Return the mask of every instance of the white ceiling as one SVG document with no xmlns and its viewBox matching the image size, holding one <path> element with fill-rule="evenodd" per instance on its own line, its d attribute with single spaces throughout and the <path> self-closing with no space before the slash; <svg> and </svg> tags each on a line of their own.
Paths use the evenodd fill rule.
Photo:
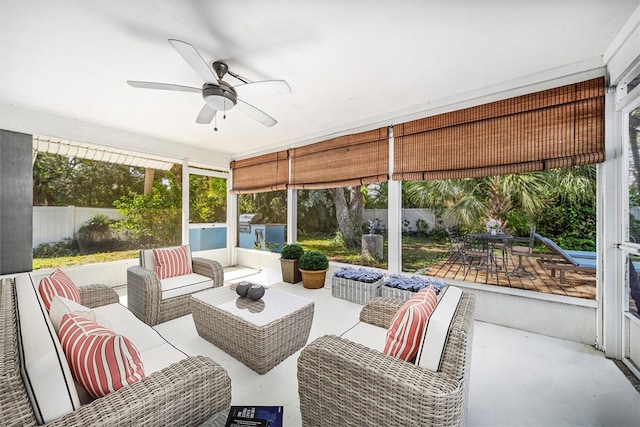
<svg viewBox="0 0 640 427">
<path fill-rule="evenodd" d="M 146 150 L 178 159 L 186 156 L 204 163 L 226 165 L 230 159 L 277 148 L 295 146 L 332 136 L 426 115 L 437 107 L 558 77 L 596 70 L 602 74 L 603 55 L 640 0 L 541 0 L 311 1 L 176 1 L 0 0 L 0 128 L 103 144 L 140 151 Z M 232 71 L 251 80 L 284 79 L 291 85 L 292 94 L 244 99 L 279 120 L 273 128 L 264 127 L 235 109 L 227 113 L 227 120 L 218 119 L 218 132 L 213 131 L 214 125 L 199 125 L 194 122 L 203 102 L 198 94 L 134 89 L 126 84 L 126 80 L 145 80 L 201 87 L 202 81 L 167 41 L 170 37 L 192 43 L 207 61 L 225 60 Z M 241 83 L 229 75 L 224 80 L 233 85 Z"/>
</svg>

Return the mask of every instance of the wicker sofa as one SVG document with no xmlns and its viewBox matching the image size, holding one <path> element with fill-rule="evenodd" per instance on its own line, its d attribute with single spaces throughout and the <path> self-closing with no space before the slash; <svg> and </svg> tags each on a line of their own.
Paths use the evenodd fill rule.
<svg viewBox="0 0 640 427">
<path fill-rule="evenodd" d="M 227 371 L 210 359 L 202 356 L 188 357 L 173 347 L 151 328 L 138 320 L 123 306 L 118 303 L 118 296 L 113 290 L 101 285 L 79 287 L 82 304 L 89 307 L 101 316 L 110 316 L 116 334 L 122 329 L 129 331 L 131 340 L 138 346 L 145 366 L 145 378 L 96 399 L 83 399 L 80 387 L 72 379 L 69 366 L 49 317 L 36 290 L 39 282 L 27 272 L 14 276 L 0 277 L 0 426 L 32 426 L 42 424 L 56 426 L 123 426 L 198 425 L 218 422 L 221 418 L 223 426 L 231 401 L 231 384 Z"/>
<path fill-rule="evenodd" d="M 223 286 L 224 274 L 221 264 L 216 261 L 197 257 L 192 258 L 189 245 L 184 245 L 187 249 L 188 258 L 187 262 L 192 265 L 192 273 L 161 280 L 156 271 L 156 264 L 152 249 L 141 250 L 139 256 L 140 265 L 127 268 L 127 306 L 140 320 L 151 326 L 191 313 L 190 302 L 191 294 L 197 292 L 214 287 Z"/>
<path fill-rule="evenodd" d="M 435 371 L 389 356 L 372 347 L 371 337 L 378 341 L 383 340 L 394 314 L 405 301 L 381 297 L 375 299 L 365 305 L 361 311 L 360 322 L 354 329 L 361 329 L 355 333 L 349 331 L 341 337 L 328 335 L 319 338 L 304 348 L 298 360 L 298 381 L 301 413 L 304 426 L 356 426 L 369 425 L 418 426 L 455 426 L 464 425 L 466 420 L 469 371 L 475 302 L 475 295 L 463 291 L 452 317 L 450 328 L 443 331 L 443 344 L 439 368 Z M 356 335 L 370 340 L 363 344 L 350 341 L 347 337 L 355 339 Z"/>
</svg>

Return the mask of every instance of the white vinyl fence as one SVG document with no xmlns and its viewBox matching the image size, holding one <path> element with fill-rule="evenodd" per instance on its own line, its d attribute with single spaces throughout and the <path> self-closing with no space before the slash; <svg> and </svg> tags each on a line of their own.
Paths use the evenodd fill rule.
<svg viewBox="0 0 640 427">
<path fill-rule="evenodd" d="M 438 225 L 437 223 L 435 214 L 430 209 L 402 209 L 402 217 L 403 223 L 402 227 L 403 231 L 417 231 L 417 221 L 421 220 L 426 222 L 429 230 L 431 230 Z M 386 230 L 388 222 L 388 209 L 364 209 L 363 214 L 363 219 L 366 225 L 368 220 L 373 220 L 377 219 L 379 222 L 379 228 Z M 455 226 L 455 221 L 443 221 L 442 226 L 447 227 Z"/>
<path fill-rule="evenodd" d="M 72 238 L 82 225 L 96 214 L 102 214 L 116 220 L 123 219 L 124 215 L 120 214 L 116 209 L 79 207 L 72 206 L 62 207 L 35 206 L 33 209 L 33 241 L 32 243 L 34 248 L 42 243 L 48 243 L 57 242 L 67 238 Z"/>
</svg>

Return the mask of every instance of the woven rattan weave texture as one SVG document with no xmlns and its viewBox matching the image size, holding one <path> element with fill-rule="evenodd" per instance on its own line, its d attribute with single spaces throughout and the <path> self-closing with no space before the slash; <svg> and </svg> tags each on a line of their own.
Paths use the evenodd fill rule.
<svg viewBox="0 0 640 427">
<path fill-rule="evenodd" d="M 191 302 L 191 307 L 195 324 L 199 335 L 262 375 L 271 369 L 306 344 L 313 319 L 314 307 L 313 300 L 267 288 L 262 300 L 254 301 L 237 295 L 229 285 L 193 294 Z"/>
<path fill-rule="evenodd" d="M 155 272 L 140 266 L 132 266 L 127 271 L 127 300 L 128 308 L 142 321 L 151 326 L 179 317 L 189 314 L 191 309 L 190 294 L 169 298 L 163 300 L 160 280 Z M 194 257 L 192 261 L 193 272 L 211 278 L 214 287 L 223 286 L 224 274 L 222 267 L 217 261 Z"/>
<path fill-rule="evenodd" d="M 381 287 L 383 283 L 383 279 L 382 278 L 375 282 L 369 283 L 332 276 L 332 296 L 350 301 L 359 304 L 363 305 L 365 304 L 374 298 L 381 296 Z"/>
<path fill-rule="evenodd" d="M 231 401 L 231 382 L 226 370 L 209 358 L 201 356 L 190 357 L 152 374 L 133 384 L 124 387 L 51 422 L 46 426 L 196 426 L 229 409 Z M 14 280 L 4 277 L 0 283 L 0 426 L 35 426 L 36 422 L 31 404 L 26 392 L 21 374 L 18 333 L 18 316 Z M 79 287 L 83 305 L 98 306 L 101 301 L 113 302 L 114 291 L 99 286 Z"/>
<path fill-rule="evenodd" d="M 334 426 L 395 426 L 460 426 L 465 424 L 467 409 L 467 400 L 475 299 L 473 294 L 465 292 L 456 311 L 445 346 L 440 371 L 434 372 L 342 338 L 331 335 L 322 336 L 305 347 L 298 358 L 298 379 L 302 424 L 307 427 Z M 384 298 L 377 298 L 363 308 L 360 319 L 381 326 L 388 326 L 392 312 L 402 305 L 403 301 Z"/>
</svg>

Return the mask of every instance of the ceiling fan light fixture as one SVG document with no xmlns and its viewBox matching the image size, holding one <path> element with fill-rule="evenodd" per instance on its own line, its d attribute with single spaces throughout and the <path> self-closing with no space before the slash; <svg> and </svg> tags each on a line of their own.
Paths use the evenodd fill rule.
<svg viewBox="0 0 640 427">
<path fill-rule="evenodd" d="M 229 85 L 220 80 L 219 85 L 208 84 L 208 83 L 203 86 L 202 93 L 203 98 L 207 104 L 217 111 L 227 111 L 233 108 L 237 102 L 237 96 L 235 90 Z"/>
</svg>

